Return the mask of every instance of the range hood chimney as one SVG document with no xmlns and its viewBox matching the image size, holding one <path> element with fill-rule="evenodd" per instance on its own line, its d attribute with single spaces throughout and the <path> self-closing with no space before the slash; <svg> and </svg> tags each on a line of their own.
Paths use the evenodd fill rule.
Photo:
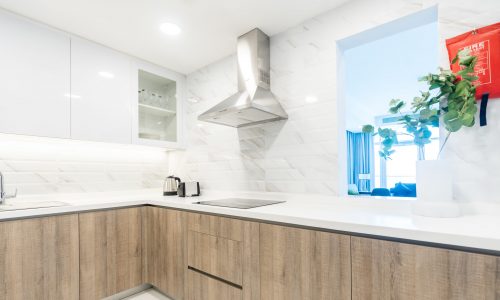
<svg viewBox="0 0 500 300">
<path fill-rule="evenodd" d="M 269 122 L 287 119 L 288 117 L 285 111 L 270 90 L 270 41 L 268 36 L 257 28 L 237 38 L 237 47 L 238 87 L 238 92 L 210 109 L 199 116 L 198 120 L 229 126 L 234 127 L 241 127 L 254 125 Z"/>
</svg>

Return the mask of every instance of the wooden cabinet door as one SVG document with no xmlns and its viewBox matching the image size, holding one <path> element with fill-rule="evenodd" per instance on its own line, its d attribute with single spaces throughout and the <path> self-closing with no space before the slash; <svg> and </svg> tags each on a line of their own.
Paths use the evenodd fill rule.
<svg viewBox="0 0 500 300">
<path fill-rule="evenodd" d="M 466 299 L 474 300 L 485 299 L 491 300 L 500 299 L 500 257 L 421 246 L 357 237 L 352 237 L 352 287 L 353 299 L 365 300 L 374 299 Z"/>
<path fill-rule="evenodd" d="M 144 207 L 143 241 L 144 253 L 144 281 L 153 285 L 161 291 L 176 300 L 184 299 L 184 287 L 185 273 L 187 270 L 185 240 L 185 213 L 179 211 L 156 207 Z"/>
<path fill-rule="evenodd" d="M 0 222 L 0 300 L 29 300 L 78 299 L 78 282 L 79 278 L 78 265 L 78 215 L 69 215 L 10 221 Z"/>
<path fill-rule="evenodd" d="M 284 300 L 292 300 L 351 299 L 350 244 L 350 236 L 289 227 L 266 224 L 260 224 L 260 275 L 261 299 Z"/>
<path fill-rule="evenodd" d="M 79 214 L 80 232 L 80 299 L 100 299 L 137 286 L 143 284 L 142 273 L 141 212 L 142 208 L 125 208 L 95 212 L 83 213 Z"/>
</svg>

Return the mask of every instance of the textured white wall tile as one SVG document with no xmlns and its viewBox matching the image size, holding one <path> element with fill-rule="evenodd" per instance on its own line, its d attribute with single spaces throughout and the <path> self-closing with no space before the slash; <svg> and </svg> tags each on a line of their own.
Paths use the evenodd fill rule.
<svg viewBox="0 0 500 300">
<path fill-rule="evenodd" d="M 168 155 L 164 150 L 130 146 L 99 143 L 92 143 L 41 138 L 6 135 L 0 135 L 0 171 L 4 172 L 6 185 L 10 193 L 17 187 L 19 195 L 61 193 L 78 193 L 136 189 L 156 187 L 161 187 L 163 178 L 168 175 Z"/>
<path fill-rule="evenodd" d="M 3 172 L 4 178 L 6 182 L 9 182 L 9 184 L 23 184 L 42 183 L 46 183 L 47 181 L 41 176 L 35 173 L 21 172 Z"/>
<path fill-rule="evenodd" d="M 59 165 L 57 162 L 32 161 L 20 161 L 10 160 L 8 163 L 11 169 L 12 169 L 17 172 L 39 172 L 37 171 L 48 172 L 52 171 L 56 172 L 60 170 Z M 0 166 L 1 170 L 4 170 L 3 166 Z"/>
<path fill-rule="evenodd" d="M 6 183 L 5 188 L 6 186 L 7 193 L 13 193 L 17 188 L 18 195 L 41 194 L 47 194 L 58 193 L 58 189 L 56 185 L 52 184 L 14 184 Z"/>
</svg>

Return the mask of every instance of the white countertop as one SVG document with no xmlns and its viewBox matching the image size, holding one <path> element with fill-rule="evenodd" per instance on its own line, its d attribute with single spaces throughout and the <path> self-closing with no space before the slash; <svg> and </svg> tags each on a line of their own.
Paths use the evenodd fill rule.
<svg viewBox="0 0 500 300">
<path fill-rule="evenodd" d="M 202 197 L 182 198 L 174 196 L 161 196 L 160 190 L 143 190 L 122 192 L 62 195 L 32 196 L 6 200 L 12 201 L 62 201 L 70 204 L 66 206 L 0 212 L 0 221 L 14 219 L 92 210 L 141 205 L 151 205 L 218 214 L 246 218 L 333 230 L 450 245 L 496 251 L 500 251 L 500 205 L 480 206 L 464 206 L 465 214 L 457 218 L 433 218 L 411 215 L 411 199 L 388 199 L 371 197 L 347 198 L 317 195 L 255 192 L 215 192 L 206 191 Z M 280 200 L 285 200 L 285 203 L 249 209 L 237 209 L 193 204 L 193 202 L 226 198 L 231 197 Z"/>
</svg>

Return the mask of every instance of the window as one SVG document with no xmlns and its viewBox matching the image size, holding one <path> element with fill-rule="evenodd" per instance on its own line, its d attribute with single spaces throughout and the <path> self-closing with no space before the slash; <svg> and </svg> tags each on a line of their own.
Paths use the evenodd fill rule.
<svg viewBox="0 0 500 300">
<path fill-rule="evenodd" d="M 405 183 L 415 183 L 416 165 L 415 163 L 419 158 L 418 148 L 413 142 L 411 137 L 405 135 L 406 129 L 401 125 L 394 125 L 389 127 L 398 132 L 403 133 L 398 136 L 398 143 L 393 148 L 396 152 L 392 155 L 390 160 L 383 159 L 377 155 L 380 148 L 380 139 L 375 137 L 373 154 L 374 158 L 374 166 L 373 170 L 374 176 L 374 187 L 391 188 L 400 182 Z M 425 159 L 436 159 L 439 151 L 439 128 L 430 128 L 433 134 L 430 144 L 425 145 L 424 150 Z"/>
<path fill-rule="evenodd" d="M 339 121 L 345 125 L 342 129 L 347 143 L 340 145 L 340 154 L 345 153 L 346 166 L 341 175 L 345 177 L 346 190 L 370 194 L 376 189 L 382 189 L 384 193 L 400 196 L 392 190 L 400 183 L 416 191 L 416 161 L 423 156 L 429 159 L 435 159 L 439 150 L 439 128 L 432 128 L 432 143 L 425 145 L 423 154 L 414 143 L 411 136 L 405 135 L 406 131 L 396 115 L 388 115 L 389 101 L 393 99 L 402 99 L 409 103 L 424 90 L 428 89 L 425 84 L 418 82 L 418 78 L 430 72 L 435 72 L 438 67 L 438 48 L 437 9 L 433 7 L 418 13 L 348 38 L 338 42 L 339 50 Z M 391 128 L 400 133 L 398 143 L 394 147 L 395 152 L 389 161 L 378 156 L 381 139 L 377 136 L 365 136 L 360 129 L 366 124 Z"/>
</svg>

